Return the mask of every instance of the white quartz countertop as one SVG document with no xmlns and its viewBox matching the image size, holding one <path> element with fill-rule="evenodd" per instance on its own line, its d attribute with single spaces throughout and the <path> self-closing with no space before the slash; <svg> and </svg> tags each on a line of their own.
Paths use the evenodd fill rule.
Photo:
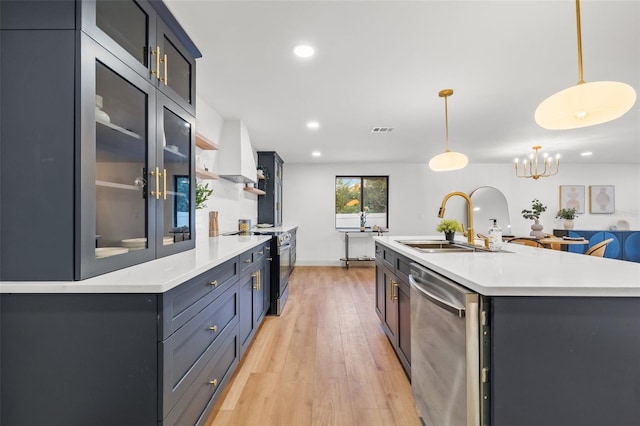
<svg viewBox="0 0 640 426">
<path fill-rule="evenodd" d="M 208 270 L 270 239 L 270 236 L 262 236 L 239 235 L 235 236 L 221 236 L 213 238 L 201 238 L 196 241 L 196 248 L 183 252 L 80 281 L 36 282 L 0 282 L 0 293 L 163 293 Z"/>
<path fill-rule="evenodd" d="M 575 296 L 598 297 L 640 297 L 640 263 L 603 258 L 555 250 L 504 243 L 502 249 L 509 252 L 433 253 L 425 253 L 396 242 L 405 240 L 442 239 L 441 236 L 375 236 L 374 240 L 426 267 L 443 275 L 478 293 L 489 296 Z"/>
</svg>

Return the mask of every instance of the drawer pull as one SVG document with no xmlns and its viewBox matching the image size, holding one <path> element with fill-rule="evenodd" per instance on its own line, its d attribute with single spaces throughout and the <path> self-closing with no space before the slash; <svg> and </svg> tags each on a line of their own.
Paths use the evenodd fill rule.
<svg viewBox="0 0 640 426">
<path fill-rule="evenodd" d="M 272 261 L 273 259 L 270 257 L 267 258 L 268 261 Z"/>
<path fill-rule="evenodd" d="M 258 252 L 259 255 L 263 255 L 264 254 L 264 250 Z"/>
<path fill-rule="evenodd" d="M 215 326 L 208 327 L 208 330 L 215 332 L 217 332 L 218 328 L 217 329 L 217 325 L 213 325 Z"/>
<path fill-rule="evenodd" d="M 251 259 L 246 259 L 242 262 L 247 263 L 251 263 Z"/>
<path fill-rule="evenodd" d="M 208 384 L 215 386 L 213 387 L 217 386 L 218 382 L 217 379 L 212 380 L 208 381 Z"/>
<path fill-rule="evenodd" d="M 215 281 L 211 281 L 210 284 L 212 286 L 215 288 L 219 285 L 218 284 L 217 280 L 213 280 Z"/>
</svg>

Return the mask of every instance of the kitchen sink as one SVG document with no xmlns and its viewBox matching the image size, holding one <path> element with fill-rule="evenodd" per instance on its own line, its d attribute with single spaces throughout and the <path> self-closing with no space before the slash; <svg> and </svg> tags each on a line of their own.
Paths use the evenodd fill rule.
<svg viewBox="0 0 640 426">
<path fill-rule="evenodd" d="M 473 252 L 476 248 L 458 243 L 454 243 L 444 240 L 410 240 L 406 241 L 396 241 L 409 247 L 416 249 L 422 252 L 432 253 L 447 252 Z"/>
<path fill-rule="evenodd" d="M 466 243 L 458 242 L 452 242 L 445 240 L 395 240 L 399 243 L 417 250 L 424 253 L 441 253 L 464 252 L 494 252 L 483 247 L 470 245 Z M 498 252 L 507 252 L 503 250 L 498 250 Z"/>
</svg>

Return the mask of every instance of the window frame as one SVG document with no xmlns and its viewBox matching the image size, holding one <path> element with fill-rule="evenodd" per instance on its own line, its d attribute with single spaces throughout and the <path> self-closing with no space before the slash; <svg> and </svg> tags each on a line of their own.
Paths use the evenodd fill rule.
<svg viewBox="0 0 640 426">
<path fill-rule="evenodd" d="M 362 206 L 364 195 L 364 180 L 369 179 L 378 179 L 382 178 L 386 180 L 385 203 L 386 207 L 384 228 L 388 230 L 389 224 L 389 175 L 361 175 L 356 174 L 352 175 L 336 175 L 334 181 L 334 225 L 336 230 L 352 230 L 359 229 L 359 227 L 344 227 L 338 226 L 338 214 L 335 199 L 338 179 L 360 179 L 360 194 L 359 201 Z"/>
</svg>

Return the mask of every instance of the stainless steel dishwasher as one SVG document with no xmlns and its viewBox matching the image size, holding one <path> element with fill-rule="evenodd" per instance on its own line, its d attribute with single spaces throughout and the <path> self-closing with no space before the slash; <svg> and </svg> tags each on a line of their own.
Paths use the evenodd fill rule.
<svg viewBox="0 0 640 426">
<path fill-rule="evenodd" d="M 429 270 L 418 264 L 412 263 L 410 276 L 411 292 L 411 380 L 412 392 L 423 423 L 428 426 L 479 426 L 481 421 L 480 350 L 479 295 L 441 275 Z"/>
</svg>

